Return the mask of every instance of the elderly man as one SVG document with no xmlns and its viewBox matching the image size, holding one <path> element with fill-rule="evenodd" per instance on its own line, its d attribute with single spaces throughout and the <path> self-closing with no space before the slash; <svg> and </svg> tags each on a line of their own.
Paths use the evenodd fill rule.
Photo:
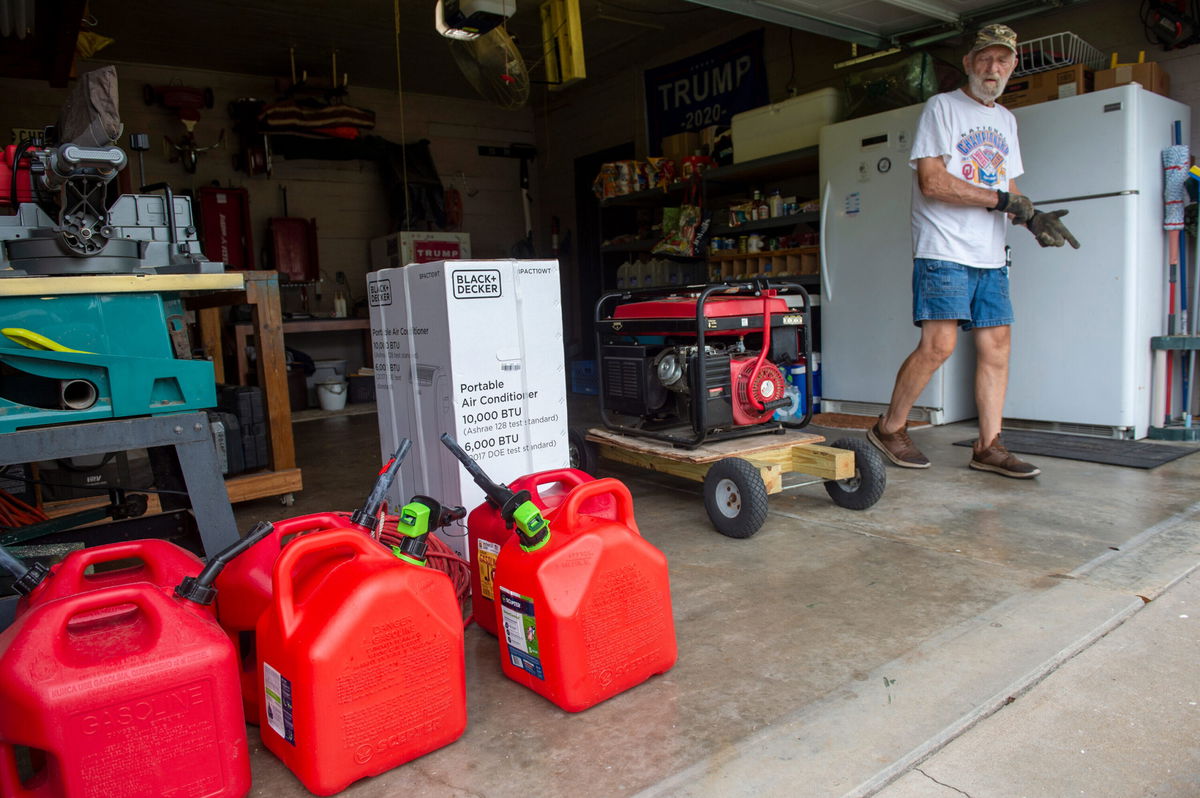
<svg viewBox="0 0 1200 798">
<path fill-rule="evenodd" d="M 925 469 L 931 464 L 906 433 L 908 412 L 935 371 L 954 352 L 958 327 L 974 331 L 978 354 L 974 381 L 980 429 L 969 467 L 1015 478 L 1035 478 L 1041 470 L 1006 451 L 1000 437 L 1013 316 L 1008 287 L 1009 272 L 1005 245 L 1006 219 L 1029 228 L 1042 246 L 1079 245 L 1059 219 L 1067 211 L 1036 212 L 1030 199 L 1018 193 L 1015 180 L 1023 171 L 1015 119 L 1009 111 L 996 103 L 1017 63 L 1016 33 L 1005 25 L 989 25 L 980 30 L 970 51 L 962 60 L 969 84 L 960 89 L 932 97 L 923 109 L 913 141 L 910 162 L 915 172 L 912 200 L 913 270 L 913 321 L 922 329 L 918 346 L 900 367 L 889 407 L 868 433 L 868 439 L 898 466 Z"/>
</svg>

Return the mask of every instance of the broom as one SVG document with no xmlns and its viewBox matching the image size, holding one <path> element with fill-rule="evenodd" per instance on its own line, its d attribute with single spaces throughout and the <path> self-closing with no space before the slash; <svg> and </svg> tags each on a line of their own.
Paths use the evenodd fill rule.
<svg viewBox="0 0 1200 798">
<path fill-rule="evenodd" d="M 1168 335 L 1178 334 L 1176 310 L 1176 288 L 1179 265 L 1180 235 L 1184 221 L 1184 207 L 1185 185 L 1190 156 L 1188 147 L 1180 143 L 1182 134 L 1181 123 L 1177 121 L 1174 126 L 1173 145 L 1163 150 L 1162 157 L 1164 172 L 1164 229 L 1168 234 L 1169 294 L 1168 317 Z M 1171 418 L 1172 380 L 1174 369 L 1174 356 L 1170 353 L 1166 377 L 1166 405 L 1164 425 L 1169 423 Z"/>
</svg>

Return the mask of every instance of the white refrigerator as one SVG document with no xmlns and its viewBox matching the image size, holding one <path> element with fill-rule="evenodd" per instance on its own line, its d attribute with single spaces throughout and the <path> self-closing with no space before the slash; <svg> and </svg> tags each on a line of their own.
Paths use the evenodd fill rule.
<svg viewBox="0 0 1200 798">
<path fill-rule="evenodd" d="M 1190 140 L 1189 107 L 1131 85 L 1015 109 L 1025 172 L 1015 181 L 1040 209 L 1069 209 L 1064 220 L 1083 246 L 1041 249 L 1025 229 L 1011 228 L 1007 239 L 1012 249 L 1011 288 L 1015 319 L 1005 422 L 1009 426 L 1116 437 L 1144 438 L 1149 422 L 1151 357 L 1149 338 L 1165 332 L 1166 300 L 1165 234 L 1162 229 L 1162 149 L 1172 143 L 1173 122 L 1182 121 L 1182 141 Z M 875 413 L 888 402 L 897 367 L 916 344 L 917 333 L 911 322 L 910 147 L 920 105 L 824 127 L 821 137 L 822 227 L 822 339 L 823 399 L 842 412 Z M 944 423 L 975 417 L 972 382 L 974 354 L 970 334 L 960 335 L 958 349 L 919 398 L 913 416 Z"/>
<path fill-rule="evenodd" d="M 1144 438 L 1150 423 L 1151 367 L 1150 337 L 1166 333 L 1167 296 L 1166 235 L 1163 229 L 1163 149 L 1172 144 L 1174 123 L 1181 122 L 1182 142 L 1190 141 L 1190 107 L 1134 85 L 1125 86 L 1016 109 L 1026 174 L 1017 180 L 1019 189 L 1033 199 L 1039 209 L 1069 209 L 1063 221 L 1081 242 L 1081 248 L 1041 249 L 1025 230 L 1010 230 L 1013 264 L 1009 277 L 1015 315 L 1006 420 L 1008 425 L 1121 438 Z"/>
<path fill-rule="evenodd" d="M 920 330 L 912 324 L 911 303 L 912 252 L 910 218 L 913 171 L 909 164 L 912 137 L 922 108 L 920 104 L 824 127 L 820 136 L 820 181 L 823 186 L 820 225 L 822 411 L 876 416 L 888 405 L 897 369 L 918 343 Z M 909 418 L 939 424 L 975 417 L 973 371 L 975 354 L 972 336 L 961 333 L 954 355 L 937 370 L 916 403 Z"/>
</svg>

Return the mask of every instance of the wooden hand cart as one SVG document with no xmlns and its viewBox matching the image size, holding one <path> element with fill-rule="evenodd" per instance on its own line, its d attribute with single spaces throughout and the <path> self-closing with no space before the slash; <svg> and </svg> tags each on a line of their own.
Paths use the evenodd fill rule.
<svg viewBox="0 0 1200 798">
<path fill-rule="evenodd" d="M 730 537 L 745 538 L 754 535 L 764 523 L 768 508 L 768 495 L 822 482 L 836 505 L 862 511 L 877 503 L 886 485 L 886 467 L 880 454 L 864 440 L 844 437 L 826 446 L 822 435 L 793 430 L 783 433 L 716 441 L 689 450 L 652 439 L 632 436 L 601 428 L 570 431 L 571 466 L 591 472 L 600 457 L 704 483 L 704 505 L 717 532 Z M 784 487 L 784 473 L 808 474 L 816 479 Z"/>
</svg>

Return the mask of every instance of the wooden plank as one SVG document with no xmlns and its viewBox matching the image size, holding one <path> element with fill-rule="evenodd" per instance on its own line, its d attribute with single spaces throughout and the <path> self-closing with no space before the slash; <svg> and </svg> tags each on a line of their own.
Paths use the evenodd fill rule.
<svg viewBox="0 0 1200 798">
<path fill-rule="evenodd" d="M 220 312 L 218 308 L 213 307 L 197 310 L 197 318 L 202 348 L 206 356 L 213 364 L 215 383 L 220 384 L 225 382 L 224 364 L 221 337 L 221 327 Z"/>
<path fill-rule="evenodd" d="M 636 451 L 611 444 L 611 442 L 597 442 L 600 456 L 607 459 L 636 466 L 648 470 L 669 474 L 698 482 L 702 482 L 711 464 L 690 463 L 666 458 L 649 453 Z"/>
<path fill-rule="evenodd" d="M 768 494 L 776 494 L 782 492 L 783 488 L 783 467 L 777 464 L 776 465 L 760 466 L 759 469 L 764 485 Z"/>
<path fill-rule="evenodd" d="M 234 503 L 297 492 L 303 489 L 302 472 L 298 467 L 282 471 L 260 471 L 227 478 L 225 485 L 230 502 Z M 109 500 L 107 495 L 93 497 L 47 502 L 42 509 L 50 519 L 89 509 L 106 506 Z M 148 507 L 145 516 L 162 513 L 161 503 L 157 494 L 146 494 Z M 95 522 L 108 523 L 111 519 Z M 135 490 L 128 493 L 139 493 Z"/>
<path fill-rule="evenodd" d="M 818 478 L 829 480 L 840 480 L 854 477 L 854 451 L 819 445 L 797 446 L 792 449 L 792 471 L 811 475 Z"/>
<path fill-rule="evenodd" d="M 18 279 L 0 279 L 0 296 L 38 296 L 80 294 L 241 290 L 244 284 L 243 273 L 232 272 L 223 274 L 103 275 L 51 276 L 47 277 L 34 276 Z"/>
<path fill-rule="evenodd" d="M 690 463 L 665 458 L 647 453 L 637 452 L 600 442 L 598 449 L 600 456 L 607 459 L 639 467 L 648 470 L 668 474 L 697 482 L 703 482 L 712 463 Z M 782 493 L 784 468 L 782 464 L 762 464 L 755 462 L 768 494 Z"/>
<path fill-rule="evenodd" d="M 601 428 L 588 428 L 586 438 L 591 441 L 683 463 L 710 463 L 726 457 L 746 457 L 778 450 L 785 453 L 789 448 L 820 443 L 826 440 L 823 436 L 791 429 L 783 434 L 765 434 L 706 443 L 694 449 L 678 448 L 667 442 L 624 434 Z"/>
<path fill-rule="evenodd" d="M 251 303 L 254 332 L 256 341 L 256 363 L 259 385 L 263 390 L 263 398 L 267 419 L 271 470 L 278 472 L 295 468 L 295 454 L 291 423 L 291 414 L 288 390 L 279 293 L 278 273 L 271 271 L 246 272 L 247 297 Z"/>
<path fill-rule="evenodd" d="M 57 518 L 74 513 L 106 506 L 110 503 L 108 493 L 84 498 L 60 500 L 43 503 L 42 511 L 50 518 Z M 163 512 L 158 494 L 141 492 L 136 490 L 127 490 L 127 494 L 138 494 L 145 495 L 147 500 L 147 509 L 144 516 L 156 515 Z M 102 523 L 111 523 L 112 519 L 103 519 L 83 526 L 91 526 Z"/>
<path fill-rule="evenodd" d="M 231 477 L 224 482 L 231 503 L 236 503 L 261 498 L 283 495 L 300 491 L 303 487 L 301 471 L 298 467 L 279 471 L 263 471 Z"/>
</svg>

